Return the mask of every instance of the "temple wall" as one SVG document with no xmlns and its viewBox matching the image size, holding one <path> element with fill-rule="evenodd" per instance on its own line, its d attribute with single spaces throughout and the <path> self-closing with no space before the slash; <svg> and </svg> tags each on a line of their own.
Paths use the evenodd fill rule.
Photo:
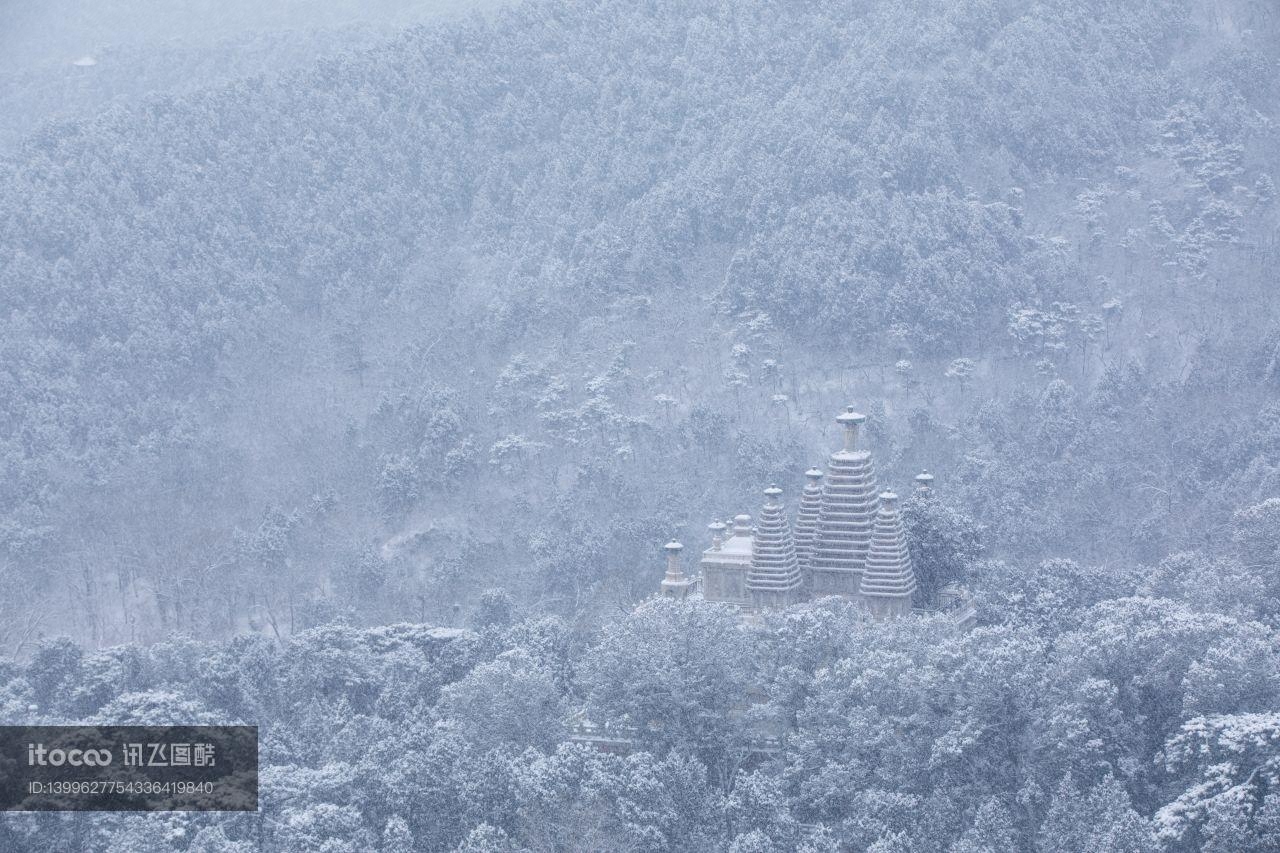
<svg viewBox="0 0 1280 853">
<path fill-rule="evenodd" d="M 810 592 L 813 597 L 818 597 L 830 595 L 840 595 L 851 598 L 857 598 L 861 573 L 842 571 L 830 571 L 814 568 L 811 572 L 811 581 Z"/>
<path fill-rule="evenodd" d="M 801 589 L 795 589 L 786 591 L 762 590 L 751 590 L 751 607 L 758 610 L 767 609 L 782 609 L 806 600 L 806 597 Z"/>
<path fill-rule="evenodd" d="M 863 604 L 875 619 L 886 619 L 902 617 L 911 613 L 912 607 L 911 597 L 863 597 Z"/>
<path fill-rule="evenodd" d="M 747 566 L 736 567 L 704 565 L 702 569 L 703 596 L 706 600 L 730 603 L 737 605 L 749 605 L 746 587 Z"/>
</svg>

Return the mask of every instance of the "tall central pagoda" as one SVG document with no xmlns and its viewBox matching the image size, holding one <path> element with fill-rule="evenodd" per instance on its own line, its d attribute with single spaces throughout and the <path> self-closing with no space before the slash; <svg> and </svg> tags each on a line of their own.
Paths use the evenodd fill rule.
<svg viewBox="0 0 1280 853">
<path fill-rule="evenodd" d="M 854 596 L 858 594 L 862 571 L 871 542 L 872 527 L 877 505 L 875 477 L 869 451 L 856 449 L 858 431 L 867 418 L 849 407 L 836 418 L 844 433 L 843 447 L 831 455 L 821 497 L 815 543 L 809 557 L 812 594 Z"/>
</svg>

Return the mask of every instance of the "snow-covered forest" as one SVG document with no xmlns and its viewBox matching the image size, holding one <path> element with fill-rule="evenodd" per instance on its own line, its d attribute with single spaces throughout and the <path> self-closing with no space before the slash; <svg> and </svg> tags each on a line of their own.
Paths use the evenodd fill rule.
<svg viewBox="0 0 1280 853">
<path fill-rule="evenodd" d="M 0 508 L 0 723 L 243 723 L 261 727 L 261 809 L 253 814 L 0 814 L 0 853 L 52 850 L 156 853 L 614 851 L 973 853 L 980 851 L 1276 851 L 1280 842 L 1280 6 L 1267 0 L 592 0 L 372 3 L 61 1 L 0 9 Z M 978 625 L 964 632 L 936 614 L 877 621 L 846 599 L 820 598 L 744 623 L 730 605 L 656 599 L 667 539 L 682 540 L 692 570 L 712 519 L 759 511 L 763 487 L 778 482 L 788 504 L 840 440 L 834 414 L 857 404 L 879 484 L 908 495 L 921 467 L 937 475 L 931 499 L 905 499 L 902 519 L 924 599 L 950 581 L 972 592 Z M 604 749 L 582 736 L 584 722 L 626 733 L 624 748 Z"/>
</svg>

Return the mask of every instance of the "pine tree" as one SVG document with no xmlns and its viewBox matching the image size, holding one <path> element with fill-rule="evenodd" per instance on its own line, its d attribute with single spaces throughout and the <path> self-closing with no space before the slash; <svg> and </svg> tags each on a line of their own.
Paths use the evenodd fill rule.
<svg viewBox="0 0 1280 853">
<path fill-rule="evenodd" d="M 978 809 L 972 825 L 959 840 L 951 846 L 949 853 L 1017 853 L 1024 848 L 1021 842 L 1011 814 L 1006 806 L 997 798 L 989 798 Z"/>
<path fill-rule="evenodd" d="M 1110 775 L 1088 790 L 1079 790 L 1068 773 L 1060 783 L 1052 799 L 1048 813 L 1040 830 L 1037 849 L 1043 853 L 1078 853 L 1085 850 L 1105 850 L 1111 853 L 1156 853 L 1158 847 L 1150 823 L 1134 811 L 1126 789 Z"/>
</svg>

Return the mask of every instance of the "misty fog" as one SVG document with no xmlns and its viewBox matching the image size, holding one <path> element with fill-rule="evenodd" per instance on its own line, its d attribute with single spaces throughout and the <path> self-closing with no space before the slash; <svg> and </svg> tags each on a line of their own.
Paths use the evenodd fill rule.
<svg viewBox="0 0 1280 853">
<path fill-rule="evenodd" d="M 255 812 L 0 813 L 0 850 L 346 851 L 1271 851 L 1280 835 L 1280 143 L 1280 7 L 1255 0 L 752 0 L 49 2 L 0 6 L 0 657 L 0 725 L 256 725 L 261 788 Z"/>
</svg>

